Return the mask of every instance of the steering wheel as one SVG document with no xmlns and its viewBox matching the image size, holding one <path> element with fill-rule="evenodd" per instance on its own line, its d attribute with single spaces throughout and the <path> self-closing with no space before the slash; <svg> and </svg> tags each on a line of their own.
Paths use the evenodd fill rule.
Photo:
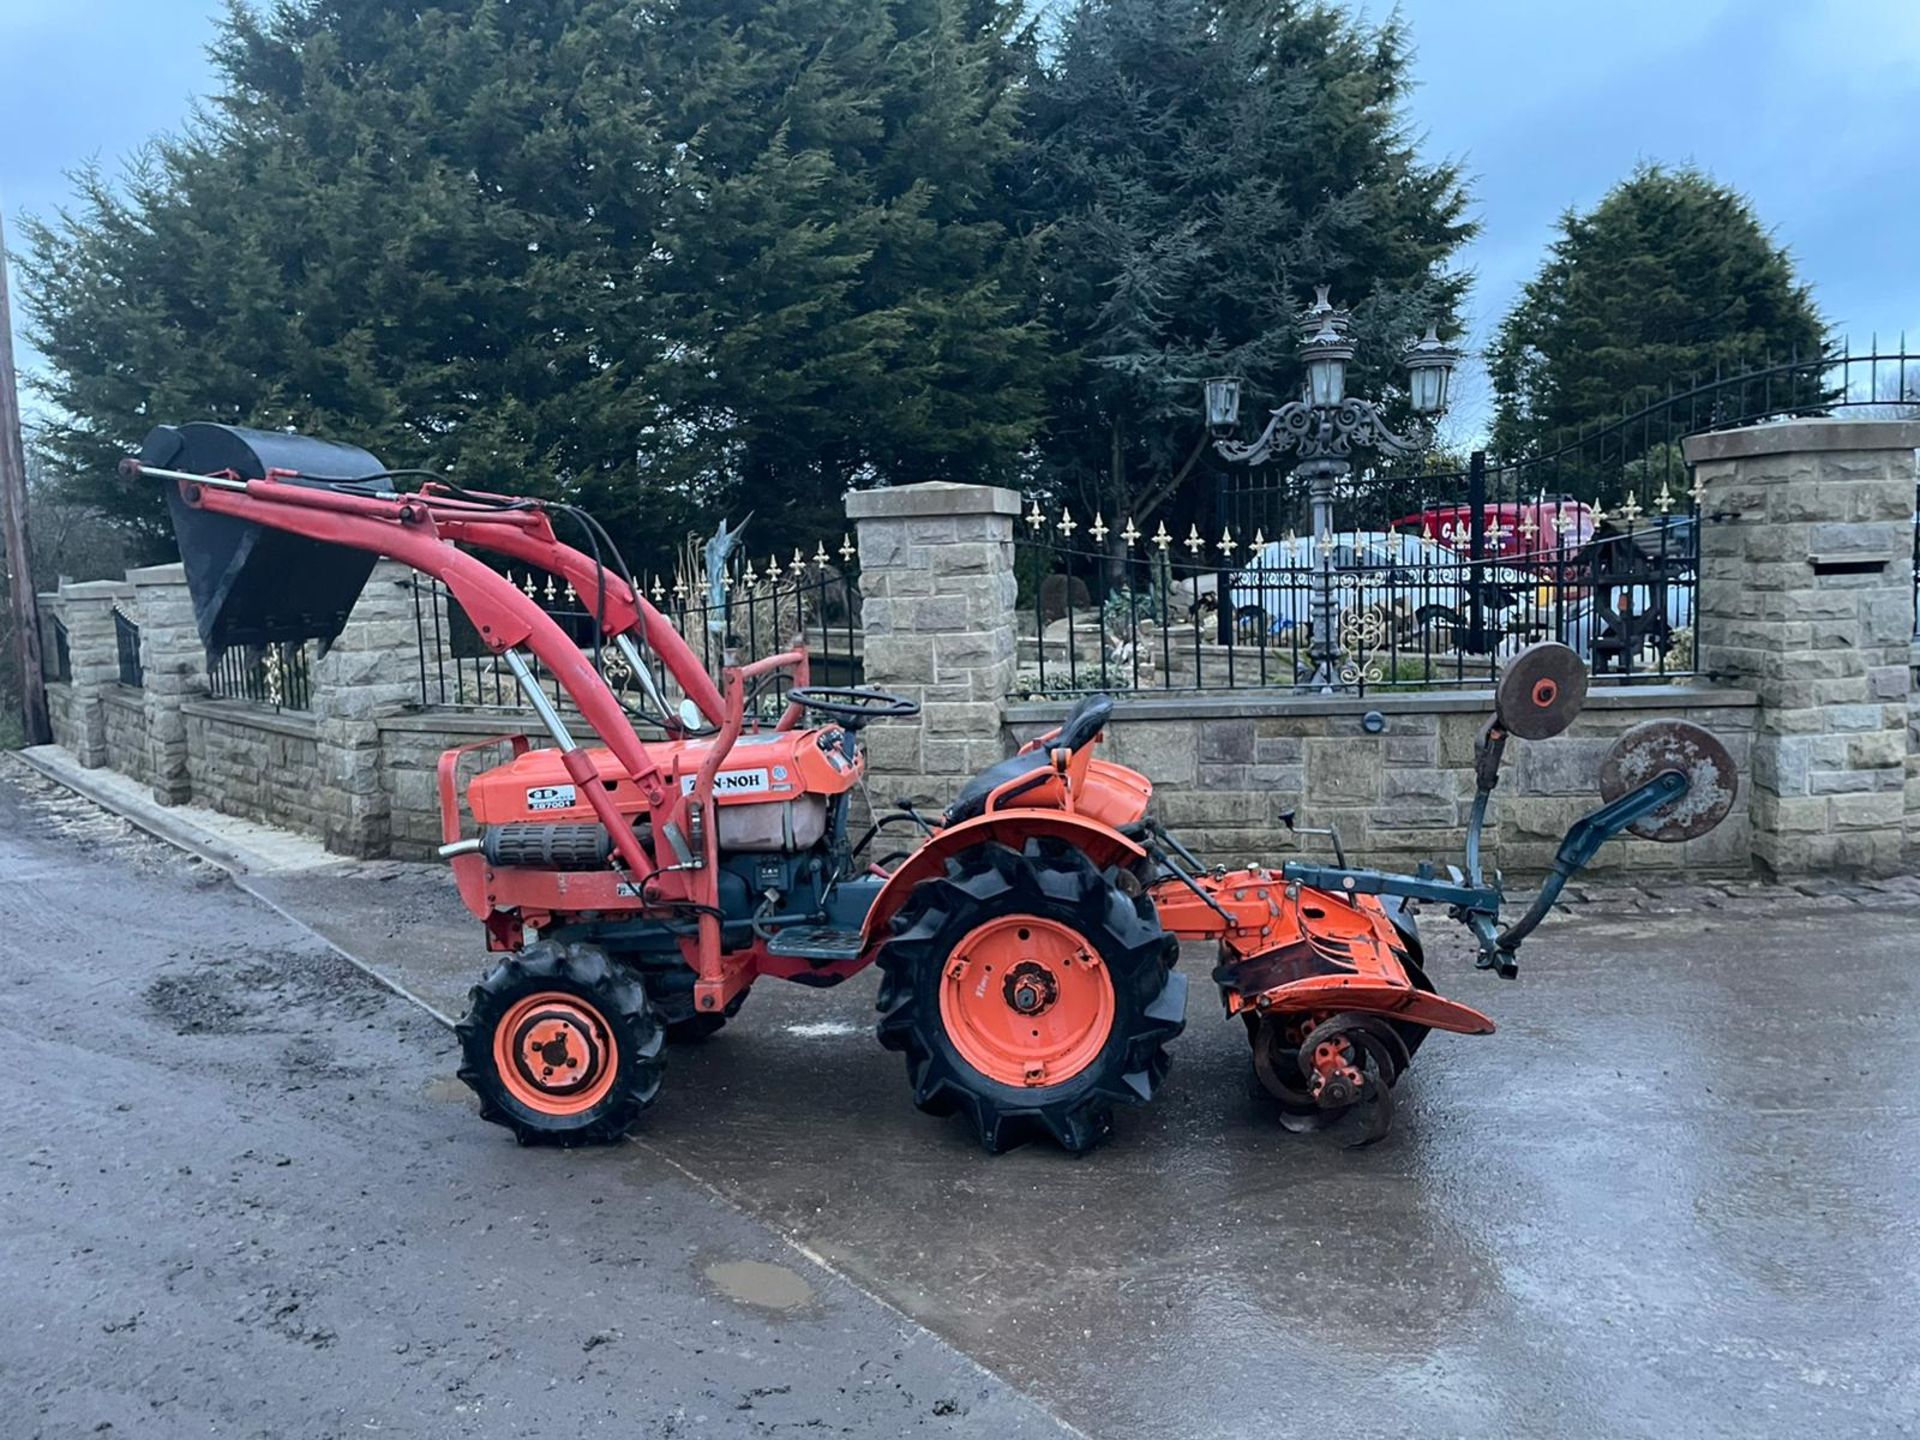
<svg viewBox="0 0 1920 1440">
<path fill-rule="evenodd" d="M 849 729 L 860 729 L 874 719 L 907 718 L 921 713 L 920 702 L 872 687 L 796 686 L 788 690 L 786 699 L 807 709 L 837 720 Z"/>
</svg>

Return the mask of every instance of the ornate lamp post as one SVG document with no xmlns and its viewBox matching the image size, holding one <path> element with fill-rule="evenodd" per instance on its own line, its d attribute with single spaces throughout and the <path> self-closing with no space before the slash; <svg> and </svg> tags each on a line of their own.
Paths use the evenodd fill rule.
<svg viewBox="0 0 1920 1440">
<path fill-rule="evenodd" d="M 1356 449 L 1392 457 L 1416 454 L 1427 438 L 1426 423 L 1446 409 L 1450 378 L 1462 352 L 1440 341 L 1433 326 L 1404 352 L 1410 403 L 1420 423 L 1410 432 L 1394 432 L 1374 403 L 1345 395 L 1346 369 L 1356 350 L 1350 335 L 1350 314 L 1329 302 L 1329 287 L 1320 286 L 1314 304 L 1301 313 L 1301 354 L 1307 373 L 1303 396 L 1274 410 L 1261 436 L 1247 444 L 1235 440 L 1242 383 L 1238 377 L 1218 377 L 1205 381 L 1205 411 L 1218 453 L 1230 462 L 1258 465 L 1289 450 L 1299 457 L 1293 473 L 1308 484 L 1317 562 L 1313 580 L 1310 688 L 1331 689 L 1339 683 L 1341 651 L 1336 630 L 1337 606 L 1334 596 L 1332 503 L 1337 483 L 1350 473 L 1349 455 Z"/>
</svg>

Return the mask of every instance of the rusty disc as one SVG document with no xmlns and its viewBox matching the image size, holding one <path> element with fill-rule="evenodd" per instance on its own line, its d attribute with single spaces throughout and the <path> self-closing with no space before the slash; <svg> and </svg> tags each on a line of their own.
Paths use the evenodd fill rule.
<svg viewBox="0 0 1920 1440">
<path fill-rule="evenodd" d="M 1497 710 L 1504 728 L 1511 734 L 1527 740 L 1543 740 L 1559 734 L 1569 726 L 1582 707 L 1587 691 L 1589 671 L 1573 649 L 1558 642 L 1544 641 L 1526 647 L 1504 668 L 1496 692 Z"/>
<path fill-rule="evenodd" d="M 1676 800 L 1651 812 L 1629 827 L 1629 833 L 1651 840 L 1670 843 L 1696 838 L 1712 831 L 1730 812 L 1738 791 L 1737 769 L 1727 748 L 1708 729 L 1682 720 L 1658 720 L 1642 723 L 1623 734 L 1608 753 L 1601 771 L 1601 794 L 1609 803 L 1668 769 L 1678 769 L 1689 777 L 1689 789 Z"/>
</svg>

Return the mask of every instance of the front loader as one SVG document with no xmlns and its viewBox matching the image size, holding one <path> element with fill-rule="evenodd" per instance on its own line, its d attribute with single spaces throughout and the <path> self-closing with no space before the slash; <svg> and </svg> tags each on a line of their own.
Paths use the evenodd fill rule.
<svg viewBox="0 0 1920 1440">
<path fill-rule="evenodd" d="M 903 809 L 852 835 L 851 800 L 865 773 L 864 726 L 917 713 L 916 701 L 868 687 L 813 687 L 799 649 L 708 675 L 679 634 L 646 602 L 604 531 L 573 506 L 464 490 L 436 476 L 409 493 L 367 452 L 296 436 L 195 423 L 156 429 L 125 470 L 166 485 L 202 635 L 210 648 L 337 637 L 377 555 L 438 578 L 518 683 L 542 730 L 447 751 L 438 767 L 445 857 L 498 962 L 473 990 L 459 1030 L 463 1077 L 493 1119 L 526 1143 L 582 1144 L 625 1136 L 658 1092 L 668 1037 L 708 1034 L 734 1015 L 762 976 L 825 988 L 878 964 L 881 1044 L 904 1055 L 914 1104 L 933 1114 L 959 1114 L 990 1151 L 1043 1135 L 1078 1153 L 1107 1135 L 1115 1107 L 1149 1102 L 1169 1071 L 1167 1044 L 1184 1028 L 1187 976 L 1177 965 L 1182 940 L 1215 943 L 1214 987 L 1251 1039 L 1255 1074 L 1291 1129 L 1358 1115 L 1363 1142 L 1386 1133 L 1393 1087 L 1430 1030 L 1490 1034 L 1488 1017 L 1437 994 L 1424 969 L 1413 905 L 1440 904 L 1475 935 L 1482 967 L 1513 976 L 1517 949 L 1597 846 L 1624 828 L 1663 841 L 1701 835 L 1729 811 L 1736 782 L 1725 748 L 1698 726 L 1658 721 L 1622 736 L 1604 768 L 1605 805 L 1573 826 L 1533 908 L 1502 929 L 1502 885 L 1481 868 L 1480 837 L 1508 739 L 1546 740 L 1570 724 L 1585 694 L 1586 668 L 1565 646 L 1536 645 L 1507 667 L 1479 745 L 1464 868 L 1399 875 L 1351 867 L 1333 836 L 1333 862 L 1207 868 L 1152 817 L 1150 779 L 1097 756 L 1113 703 L 1085 697 L 1058 728 L 972 779 L 938 818 Z M 570 580 L 595 620 L 591 653 L 473 552 L 504 555 Z M 643 692 L 632 711 L 595 664 L 606 651 L 624 658 Z M 469 751 L 506 745 L 511 756 L 458 789 L 458 761 Z M 908 828 L 917 840 L 905 857 L 875 862 L 876 838 Z M 784 711 L 769 725 L 749 692 L 784 684 Z M 572 701 L 564 710 L 536 684 L 531 653 Z M 558 539 L 556 516 L 579 529 L 590 555 Z"/>
</svg>

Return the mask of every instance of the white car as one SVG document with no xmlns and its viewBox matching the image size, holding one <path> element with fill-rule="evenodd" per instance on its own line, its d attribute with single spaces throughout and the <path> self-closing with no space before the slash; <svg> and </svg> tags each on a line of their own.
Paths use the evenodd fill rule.
<svg viewBox="0 0 1920 1440">
<path fill-rule="evenodd" d="M 1379 634 L 1370 645 L 1386 645 L 1391 634 L 1404 644 L 1424 629 L 1440 628 L 1449 633 L 1470 620 L 1474 579 L 1479 582 L 1484 621 L 1490 629 L 1505 629 L 1503 615 L 1537 610 L 1543 587 L 1539 577 L 1489 560 L 1476 565 L 1461 553 L 1415 533 L 1351 532 L 1336 536 L 1330 555 L 1337 625 L 1350 629 L 1357 625 Z M 1235 622 L 1243 633 L 1251 626 L 1263 626 L 1276 638 L 1311 628 L 1315 581 L 1323 560 L 1311 536 L 1269 542 L 1231 580 Z"/>
</svg>

